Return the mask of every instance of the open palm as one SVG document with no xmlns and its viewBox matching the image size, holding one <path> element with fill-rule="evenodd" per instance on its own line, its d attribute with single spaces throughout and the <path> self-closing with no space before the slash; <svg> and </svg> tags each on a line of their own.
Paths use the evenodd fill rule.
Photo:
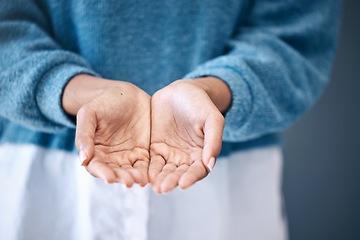
<svg viewBox="0 0 360 240">
<path fill-rule="evenodd" d="M 159 193 L 165 193 L 170 191 L 179 185 L 183 189 L 187 188 L 199 180 L 205 177 L 212 168 L 215 163 L 215 159 L 219 154 L 221 149 L 222 135 L 224 124 L 224 118 L 208 96 L 205 91 L 190 83 L 174 83 L 160 90 L 152 96 L 151 105 L 152 110 L 151 115 L 151 140 L 150 151 L 151 159 L 149 169 L 149 174 L 150 182 L 154 190 Z"/>
<path fill-rule="evenodd" d="M 148 180 L 149 151 L 150 133 L 150 96 L 134 85 L 129 84 L 122 87 L 114 87 L 106 90 L 99 96 L 81 108 L 77 115 L 76 145 L 81 154 L 86 154 L 86 159 L 83 164 L 89 173 L 96 177 L 98 177 L 109 183 L 118 182 L 124 183 L 127 187 L 131 187 L 134 183 L 138 183 L 143 186 L 147 184 Z"/>
</svg>

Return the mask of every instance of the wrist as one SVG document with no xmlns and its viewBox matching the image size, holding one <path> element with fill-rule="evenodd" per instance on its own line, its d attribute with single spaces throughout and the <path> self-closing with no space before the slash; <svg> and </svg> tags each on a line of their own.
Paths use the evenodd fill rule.
<svg viewBox="0 0 360 240">
<path fill-rule="evenodd" d="M 197 78 L 191 79 L 182 79 L 175 82 L 177 84 L 176 82 L 180 83 L 183 82 L 191 83 L 205 91 L 208 95 L 212 101 L 219 110 L 220 112 L 225 113 L 229 108 L 231 104 L 232 95 L 230 89 L 226 83 L 222 80 L 216 77 L 208 76 L 206 77 Z"/>
<path fill-rule="evenodd" d="M 122 82 L 118 81 L 110 80 L 100 78 L 85 74 L 79 74 L 74 77 L 68 82 L 63 91 L 62 100 L 62 106 L 65 112 L 72 115 L 76 115 L 79 109 L 85 104 L 91 101 L 101 94 L 105 90 L 112 87 L 117 86 Z"/>
</svg>

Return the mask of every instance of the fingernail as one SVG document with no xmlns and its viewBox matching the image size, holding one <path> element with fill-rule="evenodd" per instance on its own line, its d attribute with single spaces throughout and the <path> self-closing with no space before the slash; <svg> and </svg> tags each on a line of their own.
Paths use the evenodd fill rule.
<svg viewBox="0 0 360 240">
<path fill-rule="evenodd" d="M 210 173 L 212 171 L 215 164 L 215 158 L 213 157 L 211 157 L 208 164 L 207 165 L 207 166 L 209 170 Z"/>
<path fill-rule="evenodd" d="M 81 166 L 85 166 L 85 161 L 86 163 L 87 158 L 86 154 L 84 150 L 80 150 L 79 157 L 80 155 L 80 161 L 82 162 L 81 165 Z"/>
</svg>

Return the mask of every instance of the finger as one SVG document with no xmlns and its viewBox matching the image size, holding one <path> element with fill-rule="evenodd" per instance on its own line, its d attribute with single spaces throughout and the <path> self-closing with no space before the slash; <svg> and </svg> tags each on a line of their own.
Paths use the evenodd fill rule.
<svg viewBox="0 0 360 240">
<path fill-rule="evenodd" d="M 107 167 L 108 166 L 115 172 L 116 178 L 116 182 L 122 183 L 122 184 L 126 185 L 126 187 L 130 188 L 133 184 L 135 181 L 133 176 L 130 172 L 131 169 L 133 169 L 131 165 L 129 164 L 120 165 L 116 163 L 107 163 Z"/>
<path fill-rule="evenodd" d="M 134 180 L 134 183 L 136 183 L 140 185 L 142 187 L 146 186 L 148 177 L 142 173 L 137 169 L 132 168 L 130 169 L 126 170 L 130 173 Z"/>
<path fill-rule="evenodd" d="M 116 182 L 117 180 L 117 176 L 113 169 L 107 165 L 101 162 L 94 160 L 90 162 L 85 168 L 90 174 L 101 179 L 110 184 Z"/>
<path fill-rule="evenodd" d="M 154 183 L 152 187 L 153 187 L 154 191 L 158 193 L 161 193 L 161 185 L 166 177 L 171 173 L 172 173 L 177 169 L 177 165 L 171 162 L 166 164 L 156 178 Z"/>
<path fill-rule="evenodd" d="M 163 181 L 160 189 L 162 193 L 166 193 L 169 192 L 175 188 L 178 184 L 179 180 L 184 173 L 189 169 L 189 166 L 186 164 L 182 164 L 184 165 L 179 166 L 175 171 L 169 174 L 168 175 Z"/>
<path fill-rule="evenodd" d="M 145 161 L 138 160 L 133 164 L 133 168 L 135 169 L 131 170 L 131 172 L 133 175 L 136 183 L 137 183 L 142 187 L 146 186 L 149 180 L 148 177 L 148 171 L 149 163 Z M 132 173 L 133 172 L 135 173 Z"/>
<path fill-rule="evenodd" d="M 96 115 L 94 111 L 86 107 L 82 107 L 77 114 L 77 121 L 76 132 L 75 143 L 77 148 L 79 152 L 81 162 L 83 166 L 87 166 L 92 158 L 94 154 L 94 141 L 95 133 L 97 125 Z"/>
<path fill-rule="evenodd" d="M 116 178 L 117 182 L 123 183 L 127 188 L 131 188 L 135 181 L 133 176 L 132 175 L 129 171 L 131 169 L 123 169 L 123 167 L 116 167 L 118 168 L 114 168 L 114 170 L 116 174 Z"/>
<path fill-rule="evenodd" d="M 196 182 L 202 179 L 207 176 L 208 173 L 202 161 L 198 160 L 197 160 L 190 166 L 186 172 L 181 175 L 179 182 L 179 186 L 181 189 L 185 189 L 187 188 Z"/>
<path fill-rule="evenodd" d="M 202 160 L 204 164 L 207 168 L 208 172 L 212 171 L 213 168 L 215 164 L 215 161 L 221 150 L 222 142 L 223 131 L 225 123 L 224 117 L 222 116 L 220 112 L 218 113 L 220 114 L 211 114 L 206 120 L 204 127 L 204 144 Z"/>
<path fill-rule="evenodd" d="M 149 168 L 148 172 L 149 180 L 151 184 L 154 183 L 156 178 L 159 174 L 165 165 L 165 161 L 164 158 L 159 155 L 153 155 L 155 156 L 151 156 Z"/>
</svg>

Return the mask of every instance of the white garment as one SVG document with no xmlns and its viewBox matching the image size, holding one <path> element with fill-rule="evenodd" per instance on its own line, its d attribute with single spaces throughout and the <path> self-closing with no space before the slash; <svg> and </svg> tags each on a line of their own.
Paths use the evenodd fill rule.
<svg viewBox="0 0 360 240">
<path fill-rule="evenodd" d="M 238 152 L 217 161 L 213 171 L 204 179 L 185 191 L 177 189 L 167 195 L 158 195 L 151 190 L 150 197 L 149 240 L 200 240 L 204 239 L 209 240 L 283 240 L 287 239 L 287 228 L 283 213 L 281 186 L 282 164 L 282 154 L 279 146 Z"/>
<path fill-rule="evenodd" d="M 79 159 L 72 154 L 57 150 L 47 150 L 31 145 L 18 145 L 6 144 L 0 146 L 0 240 L 27 239 L 31 240 L 46 239 L 54 240 L 58 239 L 77 240 L 82 239 L 91 240 L 106 239 L 143 240 L 210 239 L 282 240 L 287 238 L 286 225 L 282 216 L 281 181 L 281 169 L 282 159 L 280 147 L 273 147 L 244 151 L 218 160 L 213 172 L 206 178 L 185 191 L 176 190 L 166 195 L 156 195 L 149 186 L 144 188 L 134 187 L 128 190 L 120 184 L 109 185 L 89 175 L 80 165 Z"/>
<path fill-rule="evenodd" d="M 146 240 L 148 212 L 148 191 L 144 191 L 139 186 L 128 190 L 119 184 L 109 185 L 90 176 L 80 165 L 79 158 L 72 154 L 56 150 L 47 150 L 31 145 L 13 145 L 8 144 L 0 146 L 0 240 L 16 240 L 20 239 L 33 240 L 47 239 L 52 240 L 71 240 L 104 239 L 109 240 L 113 239 Z"/>
</svg>

